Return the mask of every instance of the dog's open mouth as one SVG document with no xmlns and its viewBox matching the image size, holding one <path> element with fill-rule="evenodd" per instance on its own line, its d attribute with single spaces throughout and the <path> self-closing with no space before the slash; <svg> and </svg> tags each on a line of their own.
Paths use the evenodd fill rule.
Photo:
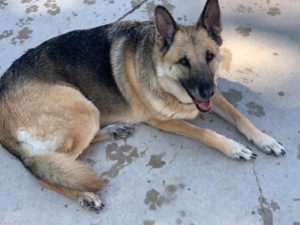
<svg viewBox="0 0 300 225">
<path fill-rule="evenodd" d="M 196 106 L 200 111 L 205 113 L 210 111 L 212 106 L 212 102 L 211 99 L 204 100 L 200 100 L 195 98 L 191 95 L 190 95 L 193 101 Z"/>
<path fill-rule="evenodd" d="M 198 110 L 204 113 L 206 113 L 210 111 L 212 106 L 212 102 L 211 98 L 203 100 L 197 99 L 186 89 L 188 88 L 185 88 L 188 94 L 197 108 L 198 108 Z"/>
<path fill-rule="evenodd" d="M 192 95 L 187 87 L 183 81 L 182 84 L 182 85 L 190 97 L 197 108 L 200 112 L 206 113 L 210 111 L 212 107 L 212 99 L 211 97 L 206 99 L 198 99 Z"/>
</svg>

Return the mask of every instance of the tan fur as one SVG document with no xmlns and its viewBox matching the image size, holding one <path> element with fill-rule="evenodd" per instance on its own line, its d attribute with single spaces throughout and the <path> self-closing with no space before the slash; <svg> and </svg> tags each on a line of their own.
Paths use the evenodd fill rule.
<svg viewBox="0 0 300 225">
<path fill-rule="evenodd" d="M 193 104 L 183 104 L 178 101 L 172 94 L 165 93 L 165 99 L 161 99 L 157 96 L 149 91 L 142 88 L 142 86 L 137 78 L 135 69 L 134 56 L 130 49 L 126 49 L 124 54 L 124 62 L 125 74 L 124 87 L 132 108 L 133 115 L 136 117 L 141 119 L 141 121 L 146 121 L 150 119 L 158 117 L 163 120 L 167 120 L 173 117 L 177 119 L 178 118 L 187 118 L 192 119 L 196 117 L 199 113 Z"/>
<path fill-rule="evenodd" d="M 103 207 L 102 203 L 98 196 L 92 192 L 80 191 L 74 190 L 59 186 L 59 185 L 52 184 L 48 182 L 41 180 L 40 182 L 41 186 L 52 190 L 64 195 L 70 198 L 78 201 L 78 202 L 81 206 L 90 210 L 95 210 L 97 211 Z"/>
<path fill-rule="evenodd" d="M 131 39 L 125 35 L 113 41 L 110 47 L 110 56 L 113 80 L 117 87 L 106 86 L 94 86 L 89 99 L 94 99 L 95 105 L 90 101 L 78 90 L 70 86 L 55 84 L 48 81 L 44 83 L 36 81 L 32 78 L 26 81 L 26 77 L 15 86 L 10 87 L 1 100 L 0 104 L 0 141 L 7 149 L 20 158 L 28 169 L 41 180 L 42 186 L 46 187 L 79 201 L 82 206 L 89 209 L 100 210 L 103 206 L 98 196 L 93 193 L 99 190 L 102 186 L 102 182 L 90 171 L 76 159 L 91 143 L 114 139 L 116 133 L 104 129 L 99 132 L 100 126 L 100 113 L 102 125 L 119 122 L 128 123 L 136 123 L 143 122 L 165 131 L 172 132 L 190 138 L 198 140 L 207 145 L 218 150 L 233 159 L 252 159 L 257 156 L 244 146 L 213 131 L 195 126 L 185 120 L 193 119 L 200 115 L 198 108 L 204 100 L 199 92 L 207 89 L 202 86 L 205 77 L 205 84 L 209 83 L 210 91 L 209 99 L 213 96 L 214 85 L 210 83 L 216 79 L 214 75 L 220 60 L 219 49 L 220 37 L 216 37 L 221 29 L 220 24 L 216 24 L 211 27 L 203 27 L 206 21 L 201 21 L 202 16 L 195 26 L 187 26 L 177 25 L 171 40 L 169 36 L 160 29 L 161 35 L 151 36 L 153 40 L 147 39 L 142 35 L 140 44 L 132 43 Z M 220 93 L 216 93 L 213 98 L 214 110 L 237 127 L 245 136 L 265 152 L 284 155 L 285 153 L 281 145 L 272 138 L 258 130 L 251 122 L 241 115 Z M 121 22 L 112 26 L 108 32 L 120 33 L 127 26 L 139 26 L 139 23 Z M 187 80 L 193 82 L 192 91 L 198 91 L 198 103 L 183 82 Z M 210 0 L 206 3 L 217 10 L 211 10 L 214 15 L 219 7 L 217 1 Z M 101 77 L 95 72 L 94 77 L 99 76 L 95 82 L 112 82 L 105 76 Z M 162 7 L 158 7 L 156 12 L 161 14 L 160 19 L 169 15 Z M 153 33 L 155 28 L 145 24 L 140 28 Z M 179 63 L 183 56 L 189 59 L 189 66 Z M 103 87 L 103 98 L 97 101 L 97 93 Z M 9 81 L 14 81 L 13 77 L 9 77 L 8 81 L 3 81 L 3 86 L 9 86 Z M 85 74 L 79 74 L 76 78 L 85 81 Z M 165 18 L 166 26 L 171 26 L 172 20 Z M 91 87 L 86 83 L 85 94 Z M 208 60 L 208 52 L 215 56 Z M 6 75 L 14 75 L 14 69 Z M 30 78 L 30 70 L 25 70 Z M 215 29 L 213 33 L 206 29 Z M 114 93 L 110 90 L 115 90 L 121 93 Z M 203 16 L 204 20 L 212 17 Z M 218 22 L 216 17 L 212 22 Z M 70 79 L 71 74 L 65 76 Z M 166 46 L 168 51 L 163 50 Z M 163 34 L 166 40 L 162 39 Z M 104 111 L 99 112 L 98 108 Z"/>
<path fill-rule="evenodd" d="M 112 140 L 113 140 L 113 136 L 110 134 L 96 134 L 94 138 L 91 140 L 90 144 L 93 144 L 105 141 Z"/>
<path fill-rule="evenodd" d="M 37 176 L 42 179 L 50 182 L 54 184 L 63 186 L 70 189 L 82 191 L 90 191 L 94 192 L 99 190 L 103 185 L 99 179 L 84 165 L 82 163 L 63 153 L 49 152 L 38 154 L 31 154 L 29 153 L 24 161 L 24 165 Z"/>
<path fill-rule="evenodd" d="M 64 86 L 35 83 L 30 83 L 11 91 L 7 94 L 0 111 L 0 123 L 6 125 L 0 127 L 0 141 L 6 146 L 11 146 L 9 140 L 17 138 L 17 130 L 24 129 L 33 136 L 42 141 L 55 138 L 57 141 L 57 148 L 48 150 L 68 153 L 72 149 L 71 155 L 75 158 L 87 147 L 90 142 L 85 139 L 92 139 L 99 128 L 99 113 L 96 107 L 90 102 L 79 92 L 72 88 Z"/>
<path fill-rule="evenodd" d="M 72 199 L 73 199 L 77 200 L 80 195 L 85 192 L 69 189 L 58 185 L 52 184 L 43 180 L 40 181 L 41 186 L 52 190 L 62 194 Z"/>
<path fill-rule="evenodd" d="M 30 83 L 17 88 L 7 94 L 2 104 L 0 112 L 0 141 L 6 147 L 14 153 L 17 152 L 24 161 L 24 165 L 32 171 L 37 176 L 52 183 L 76 190 L 84 191 L 98 191 L 102 186 L 101 181 L 90 171 L 83 165 L 75 160 L 87 147 L 95 135 L 99 128 L 99 113 L 96 107 L 90 102 L 79 92 L 73 88 L 65 86 L 53 85 L 37 83 Z M 26 138 L 37 141 L 38 151 L 33 148 L 36 146 L 30 146 L 30 143 L 26 143 Z M 45 151 L 42 144 L 44 143 Z M 18 140 L 21 138 L 25 140 Z"/>
<path fill-rule="evenodd" d="M 194 26 L 178 26 L 178 30 L 175 35 L 174 41 L 171 48 L 161 59 L 161 64 L 174 64 L 180 57 L 184 52 L 188 56 L 191 64 L 195 64 L 206 63 L 205 58 L 205 52 L 208 50 L 217 56 L 217 57 L 213 62 L 209 64 L 209 66 L 213 72 L 215 71 L 217 66 L 219 62 L 219 47 L 208 35 L 206 31 L 202 28 L 198 28 Z M 183 72 L 177 70 L 176 73 L 170 75 L 176 78 Z"/>
<path fill-rule="evenodd" d="M 205 53 L 208 48 L 216 57 L 208 66 L 212 73 L 215 73 L 220 60 L 219 49 L 218 45 L 210 38 L 204 30 L 191 26 L 179 26 L 170 50 L 160 58 L 155 58 L 158 62 L 158 79 L 160 87 L 163 91 L 164 99 L 160 98 L 143 88 L 141 82 L 137 78 L 136 71 L 136 67 L 133 54 L 129 48 L 124 50 L 124 72 L 125 76 L 122 81 L 124 90 L 131 105 L 134 116 L 139 118 L 143 121 L 159 129 L 175 133 L 198 140 L 207 145 L 220 151 L 229 157 L 234 159 L 238 159 L 242 158 L 248 160 L 257 156 L 244 146 L 213 131 L 197 127 L 181 119 L 192 119 L 200 114 L 193 103 L 186 99 L 190 98 L 185 91 L 177 81 L 180 78 L 185 75 L 180 68 L 176 67 L 176 63 L 182 54 L 188 55 L 191 64 L 201 64 L 205 58 Z M 256 145 L 265 151 L 270 153 L 270 145 L 277 149 L 276 155 L 283 154 L 281 148 L 275 140 L 259 131 L 252 123 L 238 112 L 220 93 L 216 93 L 213 99 L 215 111 L 226 119 L 233 122 L 238 128 L 248 139 L 253 141 Z M 158 41 L 157 45 L 161 44 Z"/>
<path fill-rule="evenodd" d="M 240 155 L 238 154 L 240 150 L 244 147 L 234 141 L 229 139 L 224 136 L 217 133 L 209 129 L 201 128 L 182 120 L 172 120 L 166 121 L 156 120 L 147 121 L 149 124 L 162 130 L 174 133 L 190 138 L 201 141 L 202 143 L 222 152 L 224 154 L 231 158 L 235 159 L 239 159 Z"/>
</svg>

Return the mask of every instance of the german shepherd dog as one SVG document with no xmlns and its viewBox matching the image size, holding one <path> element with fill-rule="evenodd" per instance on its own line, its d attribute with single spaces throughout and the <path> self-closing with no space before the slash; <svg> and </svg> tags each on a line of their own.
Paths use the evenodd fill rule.
<svg viewBox="0 0 300 225">
<path fill-rule="evenodd" d="M 96 193 L 104 184 L 76 158 L 92 143 L 119 138 L 126 138 L 132 131 L 133 124 L 142 122 L 162 130 L 198 140 L 207 145 L 220 151 L 232 159 L 254 160 L 257 156 L 248 148 L 209 129 L 200 128 L 186 121 L 196 118 L 200 113 L 206 113 L 212 110 L 230 122 L 262 151 L 284 156 L 285 152 L 281 144 L 271 137 L 257 129 L 250 121 L 243 116 L 215 89 L 215 74 L 220 58 L 219 48 L 222 43 L 221 34 L 221 14 L 218 0 L 208 0 L 200 17 L 195 25 L 185 26 L 178 24 L 163 6 L 156 6 L 154 22 L 118 22 L 87 30 L 77 30 L 55 37 L 28 51 L 13 63 L 0 80 L 0 143 L 20 159 L 23 163 L 40 181 L 43 186 L 77 200 L 81 206 L 91 210 L 99 210 L 104 207 Z"/>
</svg>

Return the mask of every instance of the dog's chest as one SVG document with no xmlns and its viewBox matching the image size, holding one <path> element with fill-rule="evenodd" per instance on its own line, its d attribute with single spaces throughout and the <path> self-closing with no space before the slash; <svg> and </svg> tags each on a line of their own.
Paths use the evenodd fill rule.
<svg viewBox="0 0 300 225">
<path fill-rule="evenodd" d="M 147 97 L 149 104 L 148 112 L 152 111 L 152 117 L 157 117 L 155 118 L 164 120 L 185 119 L 192 119 L 196 118 L 199 114 L 199 112 L 197 108 L 196 108 L 194 104 L 181 104 L 180 102 L 173 98 L 160 99 L 159 97 L 151 95 L 148 95 Z M 152 110 L 149 110 L 150 106 Z"/>
</svg>

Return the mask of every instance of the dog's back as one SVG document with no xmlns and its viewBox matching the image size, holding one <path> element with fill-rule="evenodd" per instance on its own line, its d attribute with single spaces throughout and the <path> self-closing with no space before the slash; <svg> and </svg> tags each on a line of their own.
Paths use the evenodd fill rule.
<svg viewBox="0 0 300 225">
<path fill-rule="evenodd" d="M 118 88 L 112 73 L 110 57 L 112 45 L 122 39 L 126 39 L 132 43 L 137 43 L 139 39 L 144 36 L 143 30 L 153 30 L 154 28 L 151 22 L 122 22 L 111 24 L 87 30 L 79 30 L 70 32 L 51 39 L 43 43 L 37 47 L 29 50 L 21 57 L 15 61 L 9 69 L 5 72 L 0 81 L 0 99 L 4 96 L 7 91 L 25 82 L 35 81 L 52 84 L 60 84 L 69 85 L 79 90 L 90 100 L 104 113 L 109 113 L 115 110 L 115 106 L 109 107 L 112 105 L 107 103 L 113 102 L 118 105 L 118 109 L 127 107 L 127 103 Z"/>
<path fill-rule="evenodd" d="M 29 82 L 32 80 L 45 83 L 70 85 L 78 89 L 89 99 L 95 103 L 99 107 L 105 105 L 103 101 L 114 101 L 120 104 L 126 104 L 116 85 L 112 75 L 110 60 L 110 48 L 113 42 L 125 33 L 129 34 L 134 32 L 131 27 L 135 27 L 136 23 L 130 26 L 119 26 L 124 28 L 118 33 L 111 34 L 107 32 L 114 25 L 108 25 L 88 30 L 73 31 L 54 38 L 47 41 L 35 48 L 29 50 L 20 58 L 13 63 L 0 80 L 0 95 L 3 99 L 3 95 L 13 87 L 16 87 L 24 82 Z M 102 92 L 105 96 L 98 94 Z"/>
<path fill-rule="evenodd" d="M 119 89 L 112 72 L 111 53 L 113 46 L 122 39 L 135 44 L 143 36 L 142 29 L 153 29 L 153 25 L 147 22 L 142 23 L 134 22 L 120 22 L 120 23 L 108 25 L 87 30 L 73 31 L 46 41 L 36 48 L 28 50 L 25 54 L 13 63 L 0 79 L 0 143 L 19 158 L 30 171 L 40 179 L 44 186 L 63 193 L 68 196 L 79 200 L 84 207 L 97 210 L 102 207 L 100 199 L 91 192 L 96 191 L 103 185 L 95 175 L 79 162 L 75 160 L 82 151 L 87 148 L 99 130 L 99 124 L 100 114 L 111 114 L 117 111 L 127 111 L 129 106 Z"/>
</svg>

